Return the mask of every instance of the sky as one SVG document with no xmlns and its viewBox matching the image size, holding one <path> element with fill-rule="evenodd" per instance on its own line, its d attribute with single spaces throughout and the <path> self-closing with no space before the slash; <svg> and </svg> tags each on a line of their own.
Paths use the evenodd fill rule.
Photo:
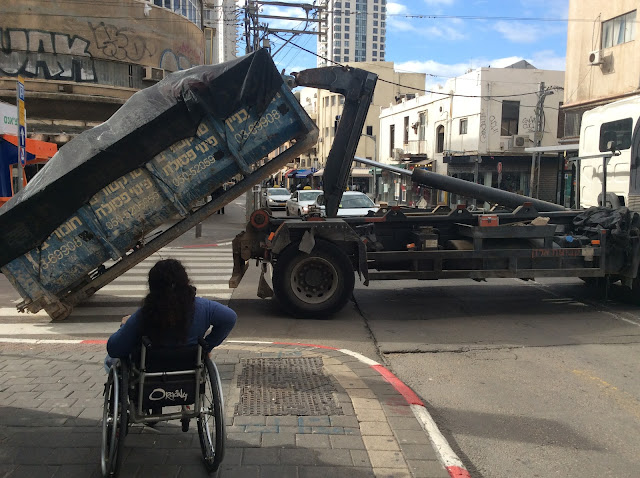
<svg viewBox="0 0 640 478">
<path fill-rule="evenodd" d="M 564 70 L 567 32 L 568 0 L 387 0 L 387 10 L 386 61 L 393 61 L 397 71 L 427 73 L 427 85 L 444 84 L 448 78 L 460 75 L 471 69 L 481 67 L 504 67 L 524 59 L 541 69 Z M 284 42 L 272 36 L 272 53 L 279 69 L 285 69 L 287 73 L 316 66 L 316 57 L 293 46 L 287 45 L 277 52 Z M 316 53 L 316 35 L 302 35 L 290 41 Z M 283 10 L 288 10 L 287 15 L 299 17 L 302 10 L 265 7 L 270 9 L 266 14 L 282 15 Z M 270 25 L 274 27 L 291 28 L 292 24 L 285 26 L 272 20 Z M 420 14 L 425 18 L 411 18 Z"/>
</svg>

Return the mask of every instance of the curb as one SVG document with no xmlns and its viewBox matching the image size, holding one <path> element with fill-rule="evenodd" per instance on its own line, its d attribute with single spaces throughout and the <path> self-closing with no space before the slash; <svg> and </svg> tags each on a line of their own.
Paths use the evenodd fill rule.
<svg viewBox="0 0 640 478">
<path fill-rule="evenodd" d="M 254 341 L 228 340 L 224 342 L 230 344 L 275 345 L 297 346 L 324 349 L 337 351 L 350 356 L 369 366 L 380 374 L 405 400 L 411 409 L 415 417 L 420 423 L 427 435 L 439 460 L 451 478 L 471 478 L 470 474 L 461 460 L 452 449 L 440 431 L 432 417 L 421 400 L 413 390 L 405 384 L 387 368 L 379 363 L 349 349 L 340 349 L 329 346 L 315 344 L 272 341 Z M 85 345 L 106 344 L 107 340 L 56 339 L 0 338 L 0 343 L 49 344 L 76 344 Z"/>
</svg>

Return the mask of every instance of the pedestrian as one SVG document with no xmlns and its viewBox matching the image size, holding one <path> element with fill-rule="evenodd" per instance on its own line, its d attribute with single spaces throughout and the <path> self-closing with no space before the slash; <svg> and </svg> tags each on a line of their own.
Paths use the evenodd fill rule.
<svg viewBox="0 0 640 478">
<path fill-rule="evenodd" d="M 111 336 L 107 343 L 107 355 L 104 368 L 109 369 L 115 358 L 127 358 L 141 345 L 143 336 L 148 337 L 154 345 L 167 347 L 197 344 L 199 338 L 204 338 L 207 345 L 207 353 L 222 343 L 234 327 L 237 317 L 236 313 L 230 308 L 217 302 L 196 296 L 196 288 L 192 285 L 185 269 L 180 261 L 173 259 L 165 259 L 157 262 L 151 269 L 148 276 L 149 292 L 144 299 L 141 307 L 131 315 L 122 318 L 120 329 Z M 205 335 L 211 326 L 211 333 Z"/>
</svg>

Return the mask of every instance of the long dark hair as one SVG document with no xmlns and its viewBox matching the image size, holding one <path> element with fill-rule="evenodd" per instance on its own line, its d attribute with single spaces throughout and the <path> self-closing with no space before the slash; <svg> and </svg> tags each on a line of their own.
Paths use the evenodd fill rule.
<svg viewBox="0 0 640 478">
<path fill-rule="evenodd" d="M 166 259 L 158 262 L 150 269 L 148 278 L 149 286 L 149 293 L 144 299 L 141 312 L 142 316 L 143 334 L 149 337 L 152 342 L 159 343 L 173 342 L 186 343 L 187 335 L 193 319 L 194 301 L 196 294 L 196 288 L 192 285 L 185 269 L 180 261 L 173 259 Z"/>
</svg>

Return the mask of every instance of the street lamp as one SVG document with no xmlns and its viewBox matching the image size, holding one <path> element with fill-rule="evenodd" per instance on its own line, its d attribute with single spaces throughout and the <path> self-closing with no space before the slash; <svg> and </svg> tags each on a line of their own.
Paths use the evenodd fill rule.
<svg viewBox="0 0 640 478">
<path fill-rule="evenodd" d="M 378 192 L 377 177 L 377 171 L 376 167 L 373 167 L 374 190 L 374 201 L 378 200 L 377 199 Z M 377 162 L 377 143 L 376 136 L 362 133 L 361 136 L 370 138 L 373 140 L 374 144 L 374 155 L 373 160 Z"/>
</svg>

